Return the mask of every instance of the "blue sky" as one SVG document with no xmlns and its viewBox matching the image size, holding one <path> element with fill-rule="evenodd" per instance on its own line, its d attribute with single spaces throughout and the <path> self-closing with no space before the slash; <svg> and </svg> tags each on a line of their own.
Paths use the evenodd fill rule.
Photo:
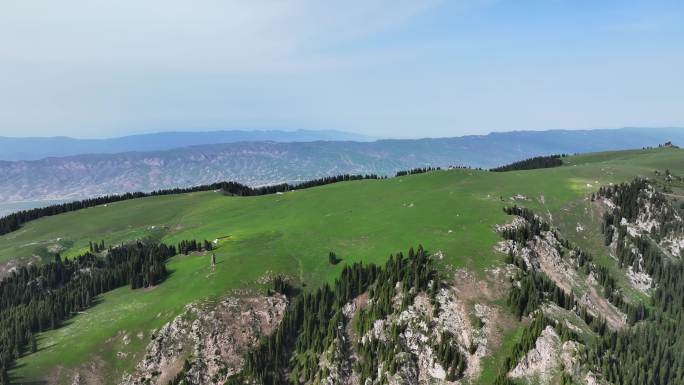
<svg viewBox="0 0 684 385">
<path fill-rule="evenodd" d="M 331 1 L 135 0 L 12 0 L 0 3 L 0 135 L 15 136 L 70 135 L 80 137 L 101 137 L 169 130 L 248 129 L 338 129 L 382 137 L 452 136 L 523 129 L 604 128 L 627 126 L 684 126 L 684 4 L 680 1 L 512 1 L 500 0 L 449 1 L 363 0 Z"/>
</svg>

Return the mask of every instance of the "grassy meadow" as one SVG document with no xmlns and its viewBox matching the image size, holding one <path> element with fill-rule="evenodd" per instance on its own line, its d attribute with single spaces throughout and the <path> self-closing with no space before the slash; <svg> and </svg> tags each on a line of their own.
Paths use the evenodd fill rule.
<svg viewBox="0 0 684 385">
<path fill-rule="evenodd" d="M 86 251 L 89 241 L 105 240 L 107 245 L 150 237 L 170 244 L 185 239 L 219 239 L 216 269 L 211 269 L 208 256 L 193 255 L 175 257 L 169 263 L 170 277 L 156 288 L 137 291 L 121 288 L 101 296 L 97 305 L 72 319 L 62 327 L 39 335 L 39 351 L 21 359 L 11 373 L 14 382 L 30 382 L 52 377 L 58 383 L 67 382 L 66 373 L 82 365 L 101 365 L 107 383 L 115 383 L 140 359 L 152 331 L 172 319 L 190 302 L 220 298 L 237 290 L 264 290 L 255 281 L 268 272 L 286 274 L 300 284 L 312 287 L 334 280 L 344 264 L 356 261 L 384 263 L 390 253 L 421 244 L 430 252 L 443 251 L 445 264 L 467 268 L 477 273 L 502 263 L 503 257 L 493 250 L 499 238 L 492 228 L 510 220 L 501 207 L 515 203 L 527 206 L 544 215 L 570 239 L 595 252 L 605 264 L 610 264 L 597 229 L 600 221 L 585 198 L 599 186 L 628 180 L 638 175 L 651 177 L 655 170 L 669 169 L 676 174 L 684 174 L 684 149 L 654 149 L 582 155 L 565 158 L 565 165 L 559 168 L 499 173 L 462 169 L 448 170 L 382 180 L 366 180 L 341 183 L 281 194 L 255 197 L 226 197 L 216 191 L 146 198 L 115 203 L 37 220 L 12 233 L 0 237 L 0 264 L 13 260 L 48 258 L 56 251 L 67 257 Z M 335 251 L 343 261 L 335 266 L 328 265 L 328 251 Z"/>
</svg>

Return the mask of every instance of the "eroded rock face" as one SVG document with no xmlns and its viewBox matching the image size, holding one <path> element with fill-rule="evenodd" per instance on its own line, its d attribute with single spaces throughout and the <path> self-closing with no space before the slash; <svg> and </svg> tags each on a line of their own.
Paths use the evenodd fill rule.
<svg viewBox="0 0 684 385">
<path fill-rule="evenodd" d="M 399 370 L 394 374 L 388 377 L 388 383 L 391 385 L 411 385 L 420 383 L 424 383 L 425 380 L 420 381 L 420 369 L 409 353 L 402 352 L 397 355 L 397 360 L 399 364 Z"/>
<path fill-rule="evenodd" d="M 628 235 L 634 238 L 656 234 L 656 241 L 663 251 L 675 258 L 681 258 L 684 253 L 684 233 L 681 231 L 684 225 L 684 221 L 674 208 L 667 201 L 652 185 L 646 184 L 645 188 L 641 190 L 637 202 L 638 212 L 635 219 L 619 218 L 619 225 L 625 228 Z M 611 210 L 618 206 L 609 198 L 604 197 L 599 201 L 606 207 Z"/>
<path fill-rule="evenodd" d="M 397 371 L 393 373 L 385 373 L 388 369 L 383 367 L 376 368 L 377 373 L 386 375 L 378 375 L 374 383 L 381 383 L 383 376 L 389 384 L 437 384 L 460 383 L 464 379 L 474 379 L 480 375 L 480 361 L 488 352 L 488 335 L 491 331 L 489 325 L 489 320 L 492 310 L 488 305 L 480 304 L 469 305 L 460 300 L 456 291 L 451 287 L 446 287 L 439 290 L 435 298 L 439 306 L 437 313 L 426 293 L 418 293 L 413 302 L 406 310 L 395 312 L 385 318 L 376 320 L 367 334 L 358 337 L 362 344 L 370 344 L 372 340 L 387 341 L 392 329 L 397 328 L 401 330 L 397 344 L 401 351 L 396 355 Z M 453 336 L 452 342 L 464 356 L 467 362 L 463 378 L 452 382 L 447 380 L 447 371 L 438 361 L 433 347 L 440 342 L 445 332 Z M 358 376 L 349 376 L 331 377 L 326 383 L 359 384 Z M 355 357 L 349 356 L 337 355 L 335 359 L 342 358 L 343 363 L 337 363 L 335 367 L 352 367 Z M 470 321 L 474 318 L 479 318 L 481 326 L 476 326 Z M 345 307 L 345 312 L 351 316 L 352 303 Z"/>
<path fill-rule="evenodd" d="M 597 200 L 599 206 L 615 216 L 614 224 L 610 225 L 609 229 L 613 235 L 610 241 L 611 256 L 618 261 L 617 250 L 628 250 L 631 261 L 629 266 L 625 266 L 625 273 L 632 287 L 649 296 L 655 286 L 652 277 L 646 272 L 644 258 L 637 244 L 638 240 L 646 238 L 657 245 L 664 255 L 676 259 L 681 259 L 684 252 L 684 222 L 665 196 L 659 192 L 650 184 L 646 183 L 639 191 L 636 202 L 633 206 L 635 213 L 628 218 L 620 217 L 621 213 L 617 204 L 620 191 L 611 192 Z"/>
<path fill-rule="evenodd" d="M 498 315 L 498 310 L 485 303 L 464 301 L 466 294 L 459 291 L 455 286 L 444 283 L 432 298 L 425 292 L 417 292 L 409 305 L 402 310 L 403 293 L 400 286 L 396 286 L 396 296 L 393 301 L 395 309 L 384 318 L 375 320 L 368 331 L 362 335 L 357 335 L 351 321 L 359 311 L 374 303 L 364 294 L 343 306 L 342 312 L 346 319 L 346 327 L 340 326 L 341 333 L 319 358 L 315 383 L 351 385 L 407 384 L 453 384 L 466 383 L 477 378 L 481 372 L 481 359 L 492 352 L 491 336 L 500 325 L 494 326 L 493 318 Z M 392 370 L 386 361 L 371 369 L 376 378 L 363 380 L 355 368 L 359 359 L 356 352 L 357 344 L 363 345 L 388 342 L 393 341 L 396 351 Z M 445 335 L 449 335 L 451 346 L 459 351 L 465 360 L 465 370 L 462 375 L 452 378 L 445 367 L 440 363 L 435 348 L 442 343 Z M 464 273 L 459 271 L 456 276 Z"/>
<path fill-rule="evenodd" d="M 514 369 L 508 374 L 510 378 L 519 379 L 524 379 L 542 384 L 548 384 L 553 383 L 553 379 L 558 376 L 563 372 L 574 377 L 579 377 L 582 369 L 578 358 L 579 344 L 574 341 L 561 342 L 560 338 L 553 327 L 547 326 L 542 332 L 536 341 L 535 347 L 531 350 L 522 358 Z"/>
<path fill-rule="evenodd" d="M 653 278 L 648 274 L 644 272 L 642 267 L 636 270 L 631 266 L 627 266 L 626 275 L 631 285 L 638 290 L 645 294 L 650 296 L 651 289 L 653 286 Z M 640 265 L 644 263 L 642 258 L 639 262 Z"/>
<path fill-rule="evenodd" d="M 551 377 L 559 370 L 560 364 L 560 354 L 561 350 L 559 337 L 555 331 L 551 326 L 547 326 L 542 332 L 535 344 L 535 348 L 531 350 L 522 358 L 514 369 L 509 373 L 509 377 L 515 378 L 538 379 L 540 383 L 546 384 L 550 383 Z"/>
<path fill-rule="evenodd" d="M 621 329 L 626 325 L 627 317 L 623 312 L 612 304 L 601 293 L 601 289 L 592 274 L 588 274 L 585 279 L 578 273 L 579 267 L 575 251 L 568 251 L 565 256 L 560 253 L 562 246 L 553 231 L 543 231 L 540 236 L 536 236 L 524 245 L 510 240 L 501 241 L 497 246 L 497 250 L 504 253 L 513 253 L 524 261 L 528 269 L 542 271 L 560 288 L 567 294 L 571 293 L 574 288 L 580 288 L 585 292 L 579 299 L 579 303 L 586 306 L 590 314 L 605 318 L 609 326 L 614 329 Z M 523 226 L 527 223 L 525 219 L 516 216 L 508 226 Z"/>
<path fill-rule="evenodd" d="M 238 372 L 244 364 L 243 358 L 248 349 L 256 343 L 261 336 L 270 334 L 277 326 L 282 318 L 287 304 L 285 297 L 280 295 L 268 297 L 229 298 L 210 308 L 190 304 L 183 313 L 154 333 L 143 360 L 138 364 L 134 373 L 124 376 L 121 385 L 146 384 L 165 384 L 185 369 L 184 378 L 187 384 L 223 384 L 229 376 Z"/>
</svg>

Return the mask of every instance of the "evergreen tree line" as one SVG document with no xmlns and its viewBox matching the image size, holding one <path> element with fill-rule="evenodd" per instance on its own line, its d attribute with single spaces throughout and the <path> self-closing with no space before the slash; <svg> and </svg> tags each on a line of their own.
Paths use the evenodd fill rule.
<svg viewBox="0 0 684 385">
<path fill-rule="evenodd" d="M 439 167 L 424 167 L 422 168 L 416 168 L 408 170 L 403 170 L 396 172 L 395 176 L 398 177 L 410 175 L 419 174 L 428 172 L 441 170 L 441 168 Z"/>
<path fill-rule="evenodd" d="M 293 184 L 287 183 L 258 187 L 252 187 L 236 182 L 228 181 L 183 188 L 163 189 L 150 192 L 136 192 L 121 194 L 115 194 L 52 205 L 45 207 L 19 211 L 0 218 L 0 236 L 17 230 L 25 223 L 40 218 L 116 202 L 146 197 L 178 194 L 204 191 L 221 190 L 225 195 L 236 196 L 254 196 L 278 193 L 347 181 L 370 179 L 383 179 L 387 177 L 374 174 L 343 174 L 339 175 L 320 178 Z M 397 176 L 427 172 L 440 169 L 429 167 L 397 172 Z"/>
<path fill-rule="evenodd" d="M 607 380 L 615 384 L 632 385 L 679 385 L 684 384 L 684 344 L 684 265 L 681 260 L 672 260 L 666 257 L 655 242 L 648 238 L 654 234 L 633 237 L 628 235 L 625 228 L 616 218 L 628 218 L 632 220 L 638 217 L 641 203 L 638 197 L 646 197 L 660 213 L 671 209 L 668 201 L 655 196 L 643 180 L 636 180 L 630 183 L 599 190 L 599 196 L 609 197 L 620 205 L 604 218 L 604 231 L 607 245 L 613 242 L 617 230 L 617 244 L 616 253 L 621 266 L 634 266 L 639 257 L 634 251 L 638 251 L 642 258 L 643 270 L 653 278 L 655 289 L 651 297 L 652 314 L 647 321 L 628 329 L 607 333 L 591 347 L 589 359 L 599 370 Z M 665 215 L 658 218 L 661 227 L 672 220 Z M 676 230 L 676 234 L 682 235 L 682 229 Z"/>
<path fill-rule="evenodd" d="M 525 245 L 544 232 L 551 231 L 558 241 L 557 250 L 562 257 L 566 257 L 566 250 L 571 250 L 570 254 L 574 259 L 575 267 L 582 270 L 586 274 L 593 274 L 599 284 L 606 299 L 625 313 L 628 317 L 628 322 L 632 324 L 647 317 L 647 310 L 642 303 L 633 304 L 625 301 L 623 294 L 618 285 L 616 279 L 612 276 L 607 268 L 593 262 L 593 256 L 562 237 L 560 233 L 527 208 L 512 206 L 503 209 L 507 214 L 520 216 L 526 220 L 525 226 L 514 228 L 507 228 L 501 231 L 502 238 L 512 240 L 521 245 Z M 542 278 L 536 276 L 542 274 L 538 272 L 528 272 L 523 281 L 523 285 L 530 285 L 525 289 L 539 288 L 542 292 L 529 292 L 520 298 L 510 298 L 516 304 L 518 315 L 526 314 L 535 309 L 544 298 L 543 293 L 551 289 L 545 281 L 549 280 L 544 274 Z M 561 289 L 555 288 L 553 292 L 553 299 L 559 306 L 570 309 L 576 304 L 574 298 L 563 298 L 557 291 Z M 526 270 L 525 262 L 514 255 L 511 250 L 506 261 Z M 511 295 L 515 294 L 517 290 L 512 290 Z M 515 295 L 523 295 L 519 293 Z"/>
<path fill-rule="evenodd" d="M 196 240 L 192 240 L 183 240 L 178 243 L 177 249 L 179 254 L 187 255 L 193 252 L 197 252 L 210 251 L 214 249 L 213 245 L 209 240 L 200 241 Z"/>
<path fill-rule="evenodd" d="M 330 176 L 303 182 L 290 185 L 292 190 L 304 189 L 319 186 L 341 182 L 358 180 L 375 179 L 385 179 L 386 177 L 373 174 L 359 174 L 355 175 L 349 174 L 343 174 L 345 175 Z"/>
<path fill-rule="evenodd" d="M 518 383 L 508 378 L 507 374 L 516 367 L 519 361 L 531 350 L 535 348 L 537 339 L 541 336 L 543 330 L 549 326 L 553 327 L 560 338 L 562 342 L 573 340 L 578 340 L 578 336 L 564 324 L 555 321 L 545 316 L 540 312 L 535 314 L 531 324 L 524 329 L 519 341 L 513 347 L 510 354 L 503 360 L 503 366 L 499 368 L 499 373 L 494 382 L 494 385 L 515 385 Z M 561 380 L 561 385 L 572 384 L 571 380 L 563 373 Z"/>
<path fill-rule="evenodd" d="M 102 241 L 99 243 L 90 241 L 89 244 L 89 251 L 96 254 L 106 250 L 104 240 L 100 240 Z"/>
<path fill-rule="evenodd" d="M 650 236 L 659 241 L 670 233 L 682 233 L 684 229 L 681 221 L 677 219 L 677 213 L 675 208 L 671 206 L 666 196 L 660 192 L 650 189 L 649 180 L 642 178 L 637 178 L 628 183 L 601 187 L 597 193 L 592 195 L 592 200 L 601 197 L 609 199 L 615 204 L 614 208 L 606 213 L 604 217 L 604 233 L 607 233 L 606 240 L 608 245 L 612 239 L 614 228 L 618 228 L 623 217 L 629 222 L 636 221 L 640 213 L 647 206 L 658 209 L 650 212 L 651 219 L 655 220 L 660 226 L 653 227 Z"/>
<path fill-rule="evenodd" d="M 643 179 L 637 179 L 630 183 L 616 186 L 600 191 L 599 195 L 619 202 L 612 212 L 604 214 L 604 221 L 602 227 L 606 244 L 616 243 L 615 254 L 621 267 L 631 266 L 636 272 L 643 272 L 651 276 L 656 287 L 652 300 L 654 306 L 658 307 L 665 313 L 673 313 L 678 316 L 684 308 L 684 281 L 680 281 L 682 266 L 681 261 L 670 261 L 655 240 L 651 239 L 654 233 L 638 236 L 629 235 L 626 225 L 622 225 L 616 218 L 627 218 L 636 219 L 642 202 L 636 197 L 646 197 L 656 212 L 663 213 L 673 213 L 674 211 L 669 202 L 663 195 L 658 192 L 648 191 L 648 186 Z M 672 215 L 667 214 L 656 217 L 659 229 L 668 228 L 666 235 L 673 231 L 680 235 L 684 232 L 684 228 L 678 227 L 676 218 Z"/>
<path fill-rule="evenodd" d="M 77 313 L 89 308 L 96 296 L 122 286 L 129 285 L 134 289 L 147 287 L 159 284 L 167 275 L 165 264 L 166 260 L 176 254 L 176 247 L 163 244 L 138 242 L 109 248 L 105 256 L 99 257 L 91 252 L 87 252 L 72 259 L 63 259 L 57 253 L 52 262 L 20 267 L 0 282 L 0 385 L 8 384 L 7 371 L 11 365 L 28 347 L 32 351 L 36 351 L 35 333 L 53 329 Z"/>
<path fill-rule="evenodd" d="M 146 197 L 179 194 L 204 191 L 221 190 L 224 195 L 235 196 L 254 196 L 271 194 L 313 187 L 346 181 L 369 179 L 383 179 L 387 177 L 374 174 L 361 175 L 343 174 L 344 175 L 330 176 L 293 184 L 287 183 L 258 187 L 252 187 L 236 182 L 228 181 L 183 188 L 178 188 L 158 190 L 147 193 L 143 192 L 136 192 L 121 194 L 115 194 L 32 209 L 19 211 L 0 218 L 0 236 L 19 229 L 23 224 L 40 218 L 116 202 Z M 426 171 L 435 170 L 431 169 L 416 169 Z M 408 171 L 403 173 L 408 174 Z"/>
<path fill-rule="evenodd" d="M 446 380 L 452 382 L 462 377 L 467 365 L 466 357 L 459 349 L 455 338 L 450 332 L 443 332 L 439 341 L 433 348 L 437 360 L 446 371 Z"/>
<path fill-rule="evenodd" d="M 631 328 L 615 332 L 609 331 L 590 347 L 589 363 L 595 366 L 609 383 L 628 385 L 679 385 L 684 384 L 684 357 L 681 353 L 684 346 L 684 323 L 681 316 L 674 318 L 667 314 L 658 313 L 652 321 L 644 322 Z"/>
<path fill-rule="evenodd" d="M 19 211 L 0 218 L 0 236 L 13 231 L 18 230 L 20 226 L 30 221 L 35 220 L 40 218 L 83 209 L 96 206 L 145 197 L 178 194 L 203 191 L 218 190 L 225 185 L 234 182 L 221 182 L 216 183 L 185 188 L 178 188 L 158 190 L 147 193 L 143 192 L 135 192 L 120 194 L 115 194 L 86 199 L 43 207 Z"/>
<path fill-rule="evenodd" d="M 630 385 L 643 384 L 684 384 L 684 361 L 681 353 L 684 346 L 684 321 L 681 314 L 673 317 L 671 312 L 657 314 L 652 321 L 638 325 L 634 328 L 618 332 L 612 332 L 600 339 L 592 348 L 592 361 L 608 380 L 614 383 Z"/>
<path fill-rule="evenodd" d="M 261 384 L 287 384 L 311 381 L 322 376 L 319 358 L 332 343 L 344 343 L 342 332 L 347 326 L 347 321 L 342 312 L 344 305 L 363 293 L 368 292 L 370 305 L 365 314 L 354 326 L 358 329 L 364 329 L 376 319 L 386 316 L 392 312 L 392 298 L 387 294 L 390 287 L 393 291 L 398 282 L 407 297 L 427 288 L 430 282 L 436 280 L 436 272 L 423 248 L 419 247 L 417 251 L 410 249 L 407 258 L 400 253 L 391 257 L 383 268 L 371 264 L 355 263 L 344 267 L 342 273 L 332 286 L 327 284 L 315 291 L 303 293 L 291 299 L 279 327 L 269 336 L 263 338 L 257 347 L 247 354 L 243 371 L 229 379 L 228 384 L 256 383 Z M 386 368 L 398 368 L 394 355 L 395 349 L 389 343 L 380 345 L 378 340 L 367 344 L 358 344 L 356 348 L 359 356 L 356 369 L 364 379 L 375 377 L 377 364 L 384 363 Z M 451 362 L 459 363 L 452 353 L 443 353 Z"/>
<path fill-rule="evenodd" d="M 681 262 L 670 263 L 669 268 L 655 280 L 657 288 L 651 300 L 654 307 L 653 314 L 647 322 L 642 322 L 631 328 L 606 334 L 592 346 L 590 357 L 591 363 L 595 365 L 608 381 L 616 384 L 633 385 L 649 384 L 662 385 L 684 385 L 684 357 L 681 353 L 684 348 L 684 282 L 684 267 Z"/>
<path fill-rule="evenodd" d="M 385 179 L 385 177 L 374 174 L 369 174 L 365 175 L 361 174 L 356 175 L 348 174 L 342 174 L 344 175 L 330 176 L 294 184 L 286 183 L 257 187 L 251 187 L 235 182 L 227 182 L 222 185 L 221 189 L 224 195 L 235 196 L 256 196 L 274 194 L 303 189 L 335 183 L 348 181 L 372 179 Z"/>
<path fill-rule="evenodd" d="M 359 310 L 352 323 L 356 336 L 362 336 L 367 334 L 376 320 L 387 318 L 391 313 L 405 311 L 414 301 L 416 294 L 425 291 L 429 296 L 435 316 L 439 313 L 439 304 L 436 297 L 440 287 L 437 273 L 432 265 L 432 261 L 420 247 L 417 252 L 409 250 L 408 258 L 404 258 L 402 254 L 391 256 L 378 280 L 369 290 L 369 301 L 366 307 Z M 355 350 L 360 360 L 355 363 L 355 370 L 363 379 L 376 380 L 378 375 L 377 368 L 381 367 L 389 373 L 395 373 L 402 365 L 401 356 L 405 357 L 409 350 L 403 344 L 400 337 L 404 330 L 402 325 L 394 323 L 383 341 L 373 337 L 357 342 Z M 438 360 L 443 366 L 450 382 L 462 377 L 466 365 L 466 358 L 450 335 L 444 334 L 434 347 L 438 353 Z M 401 302 L 397 310 L 394 300 L 397 295 L 397 287 L 399 290 Z"/>
<path fill-rule="evenodd" d="M 502 172 L 518 170 L 526 170 L 557 167 L 563 164 L 562 158 L 568 156 L 565 154 L 554 154 L 556 155 L 544 156 L 539 156 L 519 161 L 506 165 L 490 169 L 493 172 Z"/>
<path fill-rule="evenodd" d="M 547 302 L 552 302 L 560 307 L 573 312 L 581 319 L 595 332 L 600 335 L 604 335 L 607 330 L 607 323 L 600 315 L 596 317 L 590 314 L 586 306 L 579 304 L 572 292 L 568 294 L 555 284 L 545 273 L 532 270 L 527 270 L 524 262 L 520 257 L 514 256 L 512 253 L 508 256 L 515 262 L 512 262 L 523 269 L 516 278 L 520 285 L 512 285 L 507 298 L 507 304 L 519 318 L 531 314 L 540 309 L 541 305 Z"/>
<path fill-rule="evenodd" d="M 607 327 L 607 323 L 601 316 L 595 317 L 590 314 L 585 306 L 580 305 L 572 293 L 567 294 L 542 272 L 527 269 L 526 263 L 511 250 L 507 257 L 507 262 L 517 266 L 522 270 L 516 278 L 521 285 L 512 285 L 507 300 L 508 305 L 518 317 L 534 314 L 534 318 L 532 324 L 524 330 L 520 340 L 515 344 L 510 354 L 506 357 L 498 375 L 494 382 L 495 385 L 513 385 L 517 383 L 506 376 L 527 352 L 534 348 L 537 340 L 543 330 L 548 326 L 552 326 L 560 336 L 562 341 L 573 340 L 578 340 L 578 336 L 566 326 L 548 318 L 540 310 L 540 306 L 547 301 L 555 303 L 560 307 L 574 312 L 579 317 L 601 338 L 613 334 Z M 552 231 L 562 246 L 568 249 L 572 249 L 577 265 L 584 268 L 587 273 L 598 269 L 602 271 L 597 275 L 607 275 L 607 271 L 604 271 L 592 263 L 591 255 L 580 249 L 573 246 L 539 217 L 534 214 L 531 210 L 515 206 L 504 208 L 504 211 L 510 215 L 518 215 L 527 220 L 526 226 L 516 229 L 506 229 L 501 233 L 504 238 L 525 244 L 545 231 Z M 569 384 L 573 383 L 571 378 L 563 372 L 561 376 L 561 384 Z M 584 361 L 588 361 L 588 354 L 585 350 L 582 357 Z M 632 317 L 643 319 L 644 315 Z"/>
<path fill-rule="evenodd" d="M 272 284 L 272 288 L 267 289 L 267 293 L 269 296 L 277 293 L 288 296 L 295 292 L 295 288 L 291 285 L 285 277 L 281 275 L 276 275 L 273 279 Z"/>
</svg>

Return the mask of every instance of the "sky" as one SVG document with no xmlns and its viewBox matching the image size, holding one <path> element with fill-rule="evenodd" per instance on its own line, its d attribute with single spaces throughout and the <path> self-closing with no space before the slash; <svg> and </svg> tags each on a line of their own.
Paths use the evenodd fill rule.
<svg viewBox="0 0 684 385">
<path fill-rule="evenodd" d="M 105 137 L 174 130 L 253 129 L 336 129 L 380 137 L 435 137 L 517 130 L 684 126 L 684 1 L 494 0 L 347 0 L 343 1 L 277 0 L 9 0 L 0 2 L 0 136 L 44 136 Z"/>
</svg>

